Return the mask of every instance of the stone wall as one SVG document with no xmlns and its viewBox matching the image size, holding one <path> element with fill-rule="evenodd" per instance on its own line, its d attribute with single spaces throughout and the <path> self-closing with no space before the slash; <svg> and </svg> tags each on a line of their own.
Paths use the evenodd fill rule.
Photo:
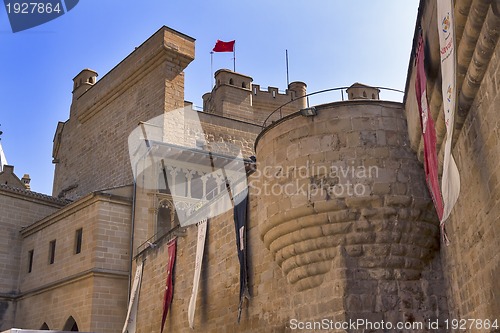
<svg viewBox="0 0 500 333">
<path fill-rule="evenodd" d="M 498 109 L 500 104 L 498 79 L 500 74 L 500 48 L 498 44 L 500 21 L 500 10 L 498 1 L 481 0 L 477 1 L 455 1 L 455 14 L 457 66 L 457 110 L 455 116 L 454 132 L 452 153 L 455 159 L 460 175 L 461 186 L 459 198 L 448 219 L 445 223 L 450 245 L 441 247 L 441 256 L 449 306 L 449 319 L 500 320 L 500 281 L 495 277 L 499 274 L 500 260 L 497 237 L 500 233 L 499 210 L 500 190 L 498 184 L 500 143 Z M 434 1 L 421 0 L 417 26 L 423 27 L 423 35 L 427 46 L 426 59 L 427 91 L 430 113 L 435 121 L 439 164 L 442 169 L 445 132 L 441 86 L 441 70 L 439 62 L 439 44 L 437 37 L 436 5 Z M 414 53 L 415 43 L 410 60 L 405 99 L 405 109 L 408 121 L 408 130 L 412 148 L 423 162 L 423 143 L 415 93 L 415 78 Z M 473 326 L 471 332 L 495 331 Z"/>
<path fill-rule="evenodd" d="M 71 316 L 75 319 L 81 331 L 115 332 L 122 328 L 126 312 L 129 264 L 130 260 L 130 244 L 131 204 L 130 200 L 103 194 L 92 194 L 21 231 L 23 239 L 20 262 L 19 292 L 15 327 L 36 329 L 46 322 L 51 329 L 62 329 L 65 321 Z M 75 231 L 82 228 L 82 239 L 81 252 L 76 254 L 75 247 L 76 240 Z M 56 240 L 54 263 L 49 264 L 49 242 Z M 31 249 L 34 253 L 32 272 L 28 272 L 28 258 L 27 254 Z"/>
<path fill-rule="evenodd" d="M 443 248 L 443 263 L 449 285 L 450 318 L 462 318 L 500 320 L 500 278 L 500 255 L 498 239 L 500 232 L 500 158 L 500 124 L 498 118 L 500 99 L 498 92 L 498 80 L 500 73 L 500 46 L 497 44 L 495 53 L 489 65 L 487 72 L 465 122 L 453 151 L 461 177 L 461 190 L 459 199 L 446 226 L 451 245 Z"/>
<path fill-rule="evenodd" d="M 202 128 L 205 133 L 206 142 L 217 151 L 216 143 L 228 143 L 241 149 L 242 157 L 247 158 L 255 154 L 254 149 L 254 143 L 257 136 L 261 131 L 261 127 L 254 124 L 214 115 L 206 113 L 199 113 Z M 226 151 L 219 151 L 222 153 L 229 153 Z"/>
<path fill-rule="evenodd" d="M 0 185 L 0 228 L 1 226 L 0 238 L 0 330 L 5 330 L 12 327 L 14 323 L 15 307 L 15 299 L 18 294 L 18 279 L 20 271 L 28 270 L 26 263 L 20 264 L 21 256 L 28 254 L 21 251 L 22 247 L 22 239 L 20 233 L 21 228 L 28 226 L 38 220 L 43 218 L 61 208 L 66 203 L 59 200 L 50 199 L 49 197 L 25 190 L 15 189 L 5 185 Z"/>
<path fill-rule="evenodd" d="M 188 324 L 187 311 L 192 289 L 195 260 L 197 229 L 196 225 L 188 226 L 185 237 L 177 237 L 177 257 L 174 278 L 174 297 L 165 325 L 165 332 L 283 332 L 290 317 L 293 317 L 292 295 L 278 266 L 274 263 L 268 250 L 262 246 L 255 219 L 256 201 L 252 199 L 250 203 L 251 215 L 248 227 L 249 280 L 252 299 L 244 305 L 241 322 L 237 323 L 239 296 L 239 264 L 236 249 L 235 231 L 232 212 L 230 211 L 208 222 L 207 234 L 194 322 L 195 329 L 191 330 Z M 160 332 L 162 308 L 168 259 L 167 246 L 168 236 L 160 242 L 156 248 L 144 251 L 144 270 L 138 312 L 138 332 Z M 311 301 L 309 307 L 316 307 L 317 301 Z"/>
</svg>

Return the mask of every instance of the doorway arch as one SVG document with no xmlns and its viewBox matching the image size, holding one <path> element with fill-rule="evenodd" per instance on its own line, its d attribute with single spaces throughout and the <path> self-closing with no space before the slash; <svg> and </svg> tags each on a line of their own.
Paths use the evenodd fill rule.
<svg viewBox="0 0 500 333">
<path fill-rule="evenodd" d="M 63 328 L 63 331 L 79 331 L 78 326 L 75 320 L 71 315 L 67 320 Z"/>
</svg>

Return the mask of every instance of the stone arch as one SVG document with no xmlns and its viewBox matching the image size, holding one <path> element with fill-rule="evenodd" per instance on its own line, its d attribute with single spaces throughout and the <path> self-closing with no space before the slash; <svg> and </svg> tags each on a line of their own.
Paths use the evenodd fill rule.
<svg viewBox="0 0 500 333">
<path fill-rule="evenodd" d="M 79 331 L 79 329 L 77 323 L 73 317 L 71 315 L 66 321 L 65 325 L 63 327 L 63 331 Z"/>
<path fill-rule="evenodd" d="M 45 322 L 41 325 L 40 330 L 50 330 L 50 329 L 46 322 Z"/>
</svg>

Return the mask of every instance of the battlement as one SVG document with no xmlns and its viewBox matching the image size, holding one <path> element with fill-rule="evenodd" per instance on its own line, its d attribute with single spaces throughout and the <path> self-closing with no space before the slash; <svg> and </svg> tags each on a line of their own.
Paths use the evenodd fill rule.
<svg viewBox="0 0 500 333">
<path fill-rule="evenodd" d="M 283 108 L 282 113 L 289 114 L 304 108 L 306 104 L 306 100 L 300 97 L 306 96 L 306 84 L 302 82 L 292 82 L 284 92 L 280 91 L 278 87 L 267 87 L 267 90 L 262 90 L 260 85 L 256 84 L 252 84 L 253 79 L 248 76 L 225 69 L 221 69 L 215 72 L 215 85 L 211 92 L 203 95 L 203 110 L 208 113 L 212 113 L 234 119 L 241 120 L 261 125 L 268 115 L 281 106 L 294 100 L 297 100 Z"/>
</svg>

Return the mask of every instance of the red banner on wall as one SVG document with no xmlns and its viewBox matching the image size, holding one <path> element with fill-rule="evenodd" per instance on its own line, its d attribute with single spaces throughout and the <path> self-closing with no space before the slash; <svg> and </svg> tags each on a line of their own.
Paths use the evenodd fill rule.
<svg viewBox="0 0 500 333">
<path fill-rule="evenodd" d="M 166 280 L 166 284 L 164 298 L 163 310 L 161 328 L 161 333 L 163 333 L 165 323 L 169 308 L 173 298 L 173 272 L 176 256 L 176 252 L 177 238 L 174 238 L 167 244 L 168 248 L 168 255 L 169 259 L 168 264 Z"/>
<path fill-rule="evenodd" d="M 441 221 L 443 213 L 443 203 L 439 186 L 438 171 L 438 161 L 436 149 L 436 135 L 434 123 L 428 105 L 426 90 L 426 75 L 424 65 L 424 41 L 422 35 L 420 35 L 416 57 L 416 66 L 417 72 L 415 84 L 417 103 L 420 115 L 421 125 L 424 144 L 424 166 L 427 184 L 439 218 Z"/>
</svg>

